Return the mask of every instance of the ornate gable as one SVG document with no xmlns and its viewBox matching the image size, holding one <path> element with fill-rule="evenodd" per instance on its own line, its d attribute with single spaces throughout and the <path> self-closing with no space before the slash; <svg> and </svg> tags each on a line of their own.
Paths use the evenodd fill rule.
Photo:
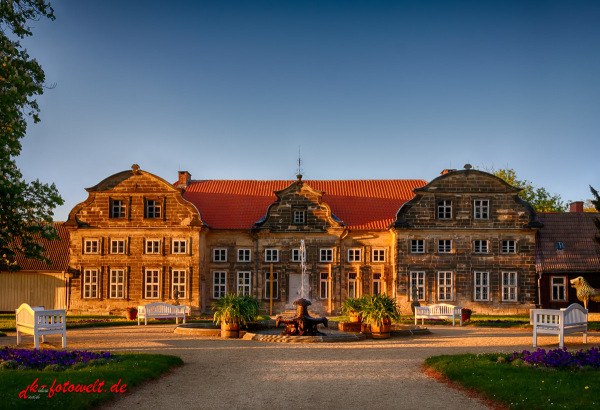
<svg viewBox="0 0 600 410">
<path fill-rule="evenodd" d="M 273 232 L 325 232 L 333 228 L 340 228 L 344 226 L 343 222 L 334 216 L 328 204 L 322 202 L 323 192 L 314 189 L 302 180 L 300 175 L 297 181 L 282 190 L 274 192 L 277 197 L 276 201 L 269 205 L 265 216 L 254 224 L 253 228 L 261 230 L 269 230 Z"/>
</svg>

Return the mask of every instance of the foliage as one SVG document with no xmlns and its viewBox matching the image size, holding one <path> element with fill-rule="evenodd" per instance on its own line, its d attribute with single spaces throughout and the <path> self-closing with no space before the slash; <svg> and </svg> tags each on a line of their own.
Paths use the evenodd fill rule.
<svg viewBox="0 0 600 410">
<path fill-rule="evenodd" d="M 376 326 L 382 326 L 384 322 L 397 320 L 399 316 L 395 299 L 383 294 L 379 294 L 371 296 L 367 295 L 363 296 L 362 308 L 360 314 L 363 322 Z"/>
<path fill-rule="evenodd" d="M 484 395 L 489 399 L 502 403 L 511 408 L 539 409 L 552 408 L 568 408 L 572 409 L 589 408 L 597 408 L 600 403 L 599 397 L 594 387 L 600 385 L 600 371 L 587 366 L 576 370 L 564 370 L 542 367 L 534 367 L 523 361 L 509 362 L 511 354 L 463 354 L 437 356 L 426 359 L 425 366 L 440 372 L 443 376 L 462 385 L 467 388 L 472 389 Z"/>
<path fill-rule="evenodd" d="M 364 298 L 348 298 L 343 301 L 341 307 L 341 313 L 348 316 L 354 316 L 360 314 L 363 306 Z"/>
<path fill-rule="evenodd" d="M 28 183 L 22 179 L 22 175 L 15 162 L 15 157 L 19 155 L 22 148 L 20 140 L 26 135 L 27 119 L 31 118 L 35 124 L 40 121 L 38 104 L 34 97 L 44 93 L 45 74 L 36 60 L 31 58 L 17 39 L 32 35 L 27 21 L 36 21 L 43 17 L 54 20 L 53 8 L 43 0 L 1 0 L 0 5 L 0 195 L 0 268 L 15 270 L 20 269 L 14 262 L 16 254 L 49 262 L 39 241 L 41 237 L 47 240 L 57 239 L 57 235 L 52 223 L 53 208 L 64 203 L 55 186 L 42 183 L 38 180 Z"/>
<path fill-rule="evenodd" d="M 139 310 L 135 307 L 127 307 L 126 310 L 128 312 L 135 312 L 133 311 L 137 312 Z"/>
<path fill-rule="evenodd" d="M 238 296 L 231 294 L 227 294 L 212 304 L 212 308 L 215 312 L 213 316 L 214 323 L 219 323 L 224 322 L 228 324 L 244 324 L 255 320 L 258 314 L 259 302 L 254 298 L 247 296 Z"/>
<path fill-rule="evenodd" d="M 590 189 L 594 198 L 595 199 L 591 200 L 591 201 L 594 207 L 597 212 L 600 212 L 600 196 L 597 190 L 596 190 L 591 186 L 590 185 Z M 596 234 L 594 238 L 596 242 L 600 245 L 600 219 L 598 218 L 594 218 L 594 223 L 597 228 L 599 232 Z"/>
<path fill-rule="evenodd" d="M 117 354 L 113 359 L 101 364 L 102 360 L 93 360 L 84 365 L 75 365 L 63 371 L 40 370 L 0 370 L 0 402 L 3 408 L 18 408 L 35 409 L 44 408 L 67 409 L 88 409 L 119 395 L 110 392 L 110 388 L 121 381 L 119 385 L 127 384 L 125 389 L 128 393 L 135 387 L 148 380 L 157 378 L 162 374 L 169 371 L 173 366 L 179 366 L 184 363 L 179 357 L 167 355 L 151 354 Z M 58 392 L 49 397 L 51 387 L 56 379 L 56 385 L 69 381 L 73 385 L 93 385 L 97 380 L 104 381 L 103 392 L 80 393 L 73 392 L 66 394 Z M 46 385 L 46 392 L 28 393 L 35 400 L 18 398 L 19 393 L 37 379 L 38 386 Z"/>
<path fill-rule="evenodd" d="M 110 359 L 114 357 L 111 353 L 105 352 L 96 353 L 87 351 L 72 351 L 46 350 L 15 349 L 8 347 L 0 348 L 0 361 L 14 361 L 19 365 L 24 366 L 29 369 L 42 369 L 49 365 L 55 364 L 64 367 L 69 367 L 77 363 L 85 363 L 89 361 L 103 358 Z"/>
<path fill-rule="evenodd" d="M 567 352 L 567 348 L 551 350 L 547 352 L 543 349 L 539 348 L 534 352 L 524 351 L 520 353 L 516 352 L 510 357 L 509 362 L 513 362 L 519 360 L 534 366 L 538 366 L 563 369 L 578 368 L 585 366 L 590 366 L 596 368 L 600 368 L 600 351 L 597 347 L 593 347 L 586 351 L 580 350 L 574 353 Z"/>
<path fill-rule="evenodd" d="M 492 168 L 486 170 L 515 187 L 521 189 L 519 196 L 524 200 L 531 204 L 537 212 L 565 212 L 568 208 L 563 202 L 559 194 L 550 194 L 544 187 L 535 187 L 529 180 L 519 180 L 514 169 L 500 169 L 496 170 Z"/>
</svg>

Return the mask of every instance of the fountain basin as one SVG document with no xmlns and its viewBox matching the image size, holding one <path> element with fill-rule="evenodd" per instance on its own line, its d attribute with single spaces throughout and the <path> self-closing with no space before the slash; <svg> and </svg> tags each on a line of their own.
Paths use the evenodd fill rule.
<svg viewBox="0 0 600 410">
<path fill-rule="evenodd" d="M 328 343 L 353 342 L 363 340 L 367 337 L 363 333 L 348 333 L 332 330 L 320 335 L 312 336 L 293 336 L 280 334 L 280 329 L 267 329 L 269 330 L 247 332 L 243 337 L 244 340 L 255 340 L 264 342 L 279 343 Z"/>
</svg>

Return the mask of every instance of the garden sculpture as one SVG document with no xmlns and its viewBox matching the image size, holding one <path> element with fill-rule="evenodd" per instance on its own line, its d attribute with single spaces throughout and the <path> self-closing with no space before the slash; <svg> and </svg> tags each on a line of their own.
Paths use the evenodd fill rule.
<svg viewBox="0 0 600 410">
<path fill-rule="evenodd" d="M 584 303 L 584 308 L 587 309 L 588 302 L 591 300 L 592 301 L 600 302 L 600 290 L 591 287 L 586 280 L 586 279 L 580 276 L 574 279 L 570 280 L 571 285 L 576 289 L 577 293 L 577 298 Z"/>
<path fill-rule="evenodd" d="M 287 319 L 280 316 L 276 317 L 276 327 L 279 327 L 280 322 L 287 325 L 286 329 L 280 335 L 301 336 L 312 336 L 325 335 L 318 331 L 317 328 L 318 324 L 322 323 L 326 328 L 328 325 L 328 321 L 326 317 L 314 318 L 309 315 L 307 307 L 312 303 L 308 300 L 301 298 L 292 303 L 297 306 L 297 314 L 295 318 Z"/>
</svg>

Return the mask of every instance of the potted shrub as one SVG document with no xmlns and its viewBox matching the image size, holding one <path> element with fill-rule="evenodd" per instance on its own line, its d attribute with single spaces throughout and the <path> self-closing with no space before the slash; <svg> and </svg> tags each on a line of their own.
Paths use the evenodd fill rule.
<svg viewBox="0 0 600 410">
<path fill-rule="evenodd" d="M 399 317 L 396 304 L 395 299 L 387 295 L 379 294 L 380 295 L 366 296 L 364 299 L 361 313 L 362 321 L 370 325 L 371 329 L 372 338 L 389 338 L 391 335 L 391 324 L 393 320 L 398 320 Z"/>
<path fill-rule="evenodd" d="M 361 321 L 360 312 L 361 314 L 363 299 L 361 298 L 348 298 L 343 301 L 341 307 L 341 313 L 344 315 L 349 317 L 349 321 L 355 323 Z"/>
<path fill-rule="evenodd" d="M 220 323 L 221 327 L 221 337 L 228 338 L 238 338 L 240 326 L 252 321 L 256 318 L 258 311 L 258 301 L 254 302 L 256 299 L 246 296 L 238 296 L 231 294 L 227 294 L 213 303 L 211 308 L 215 311 L 213 318 L 214 323 Z"/>
<path fill-rule="evenodd" d="M 126 316 L 127 320 L 135 320 L 137 317 L 137 313 L 138 311 L 136 307 L 127 307 L 126 310 Z"/>
<path fill-rule="evenodd" d="M 467 308 L 463 308 L 461 311 L 462 315 L 462 322 L 464 322 L 471 319 L 470 318 L 472 313 L 472 310 Z"/>
</svg>

